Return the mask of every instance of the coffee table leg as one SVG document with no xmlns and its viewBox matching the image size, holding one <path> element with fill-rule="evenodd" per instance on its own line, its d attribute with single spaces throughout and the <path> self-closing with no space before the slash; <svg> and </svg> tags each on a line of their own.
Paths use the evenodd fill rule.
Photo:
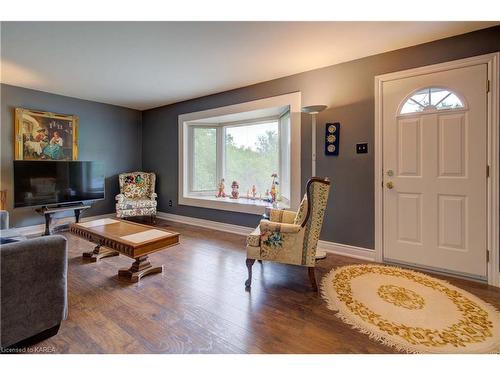
<svg viewBox="0 0 500 375">
<path fill-rule="evenodd" d="M 148 275 L 148 274 L 161 273 L 163 272 L 163 265 L 157 267 L 153 267 L 149 261 L 147 256 L 142 256 L 135 259 L 135 261 L 129 269 L 123 269 L 119 270 L 118 275 L 119 279 L 134 283 L 139 281 L 142 277 Z"/>
<path fill-rule="evenodd" d="M 92 262 L 97 262 L 99 259 L 109 257 L 118 256 L 120 252 L 106 248 L 102 248 L 100 244 L 97 244 L 92 252 L 84 252 L 81 257 L 85 260 Z"/>
</svg>

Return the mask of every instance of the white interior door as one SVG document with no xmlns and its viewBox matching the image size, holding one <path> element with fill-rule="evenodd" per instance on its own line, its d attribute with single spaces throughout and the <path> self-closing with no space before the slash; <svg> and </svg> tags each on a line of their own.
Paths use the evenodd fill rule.
<svg viewBox="0 0 500 375">
<path fill-rule="evenodd" d="M 487 90 L 487 64 L 467 67 L 384 82 L 382 90 L 383 100 L 383 233 L 383 256 L 385 260 L 414 265 L 484 278 L 487 274 Z"/>
</svg>

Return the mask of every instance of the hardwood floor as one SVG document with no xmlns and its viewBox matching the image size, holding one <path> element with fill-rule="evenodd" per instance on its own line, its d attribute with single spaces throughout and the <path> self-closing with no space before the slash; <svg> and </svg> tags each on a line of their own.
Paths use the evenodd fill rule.
<svg viewBox="0 0 500 375">
<path fill-rule="evenodd" d="M 130 267 L 131 259 L 124 256 L 103 259 L 96 263 L 82 263 L 81 252 L 92 250 L 94 244 L 65 232 L 69 242 L 69 269 L 68 273 L 69 315 L 57 335 L 35 346 L 52 346 L 56 353 L 394 353 L 393 349 L 379 344 L 341 322 L 312 289 L 309 282 L 307 268 L 269 263 L 254 263 L 252 292 L 245 292 L 244 283 L 247 276 L 245 261 L 245 240 L 242 236 L 158 220 L 156 226 L 169 228 L 181 234 L 181 244 L 151 255 L 151 261 L 165 265 L 165 273 L 146 277 L 136 285 L 117 281 L 117 269 Z M 454 284 L 471 292 L 500 309 L 500 289 L 483 284 L 454 278 L 446 278 Z M 363 262 L 351 258 L 329 254 L 326 259 L 318 263 L 316 272 L 318 280 L 334 267 Z"/>
</svg>

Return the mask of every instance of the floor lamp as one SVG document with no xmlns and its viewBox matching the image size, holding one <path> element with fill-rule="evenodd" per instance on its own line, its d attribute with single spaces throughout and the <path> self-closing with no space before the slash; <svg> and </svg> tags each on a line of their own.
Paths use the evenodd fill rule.
<svg viewBox="0 0 500 375">
<path fill-rule="evenodd" d="M 311 176 L 314 177 L 316 176 L 316 142 L 317 144 L 316 135 L 316 115 L 320 112 L 326 109 L 328 107 L 325 105 L 314 105 L 302 107 L 302 112 L 306 113 L 311 114 L 312 118 L 312 122 L 311 127 L 312 134 L 311 153 L 312 151 L 311 158 L 312 162 L 311 167 Z M 326 258 L 326 252 L 322 250 L 316 249 L 316 259 L 322 259 Z"/>
</svg>

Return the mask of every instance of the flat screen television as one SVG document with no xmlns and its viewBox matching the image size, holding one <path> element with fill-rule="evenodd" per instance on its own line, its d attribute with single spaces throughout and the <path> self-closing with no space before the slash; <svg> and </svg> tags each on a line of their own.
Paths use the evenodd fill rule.
<svg viewBox="0 0 500 375">
<path fill-rule="evenodd" d="M 68 204 L 84 201 L 105 199 L 104 171 L 104 166 L 102 162 L 88 161 L 14 161 L 14 207 L 23 207 Z"/>
</svg>

